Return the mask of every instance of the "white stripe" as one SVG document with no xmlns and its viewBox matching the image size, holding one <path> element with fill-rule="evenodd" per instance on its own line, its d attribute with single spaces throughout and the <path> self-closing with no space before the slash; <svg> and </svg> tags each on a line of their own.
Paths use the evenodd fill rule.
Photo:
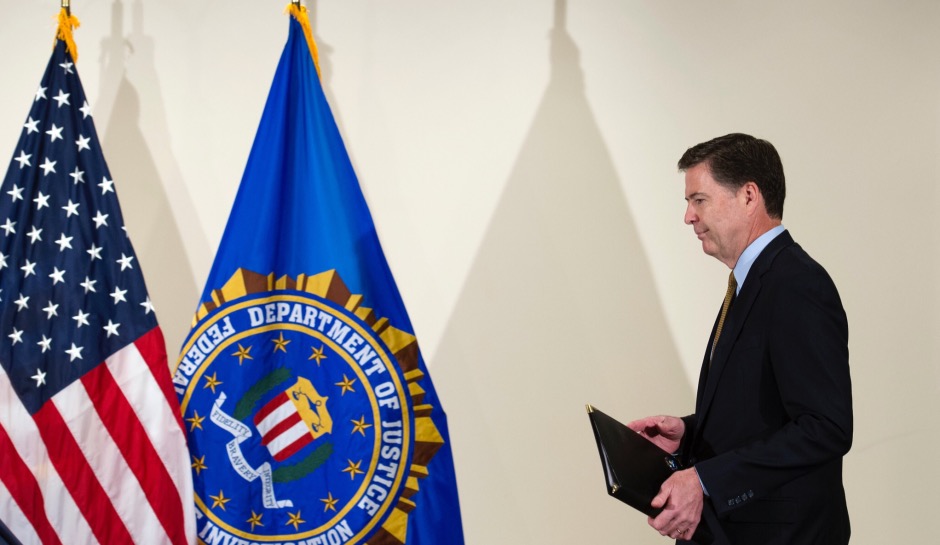
<svg viewBox="0 0 940 545">
<path fill-rule="evenodd" d="M 39 536 L 35 532 L 32 526 L 25 515 L 14 501 L 12 501 L 10 492 L 0 480 L 0 498 L 4 498 L 0 503 L 0 518 L 6 525 L 12 534 L 23 544 L 40 543 Z"/>
<path fill-rule="evenodd" d="M 272 441 L 267 446 L 272 455 L 276 455 L 282 450 L 286 448 L 295 441 L 306 434 L 310 433 L 304 421 L 300 421 L 280 434 Z"/>
<path fill-rule="evenodd" d="M 51 462 L 35 422 L 20 402 L 4 369 L 0 367 L 0 409 L 0 422 L 6 430 L 19 455 L 36 479 L 42 495 L 47 518 L 64 544 L 97 544 L 97 541 L 78 507 L 74 502 Z M 66 540 L 61 537 L 68 536 Z"/>
<path fill-rule="evenodd" d="M 53 397 L 52 401 L 58 409 L 95 475 L 125 526 L 136 543 L 148 543 L 158 536 L 165 542 L 165 533 L 136 478 L 124 460 L 122 455 L 97 413 L 81 381 L 76 381 Z"/>
<path fill-rule="evenodd" d="M 296 407 L 288 399 L 256 425 L 262 435 L 266 435 L 267 433 L 281 422 L 297 413 Z"/>
<path fill-rule="evenodd" d="M 171 407 L 153 377 L 146 361 L 136 346 L 132 343 L 107 359 L 106 364 L 140 421 L 146 433 L 167 470 L 180 496 L 184 519 L 184 531 L 191 543 L 195 542 L 196 528 L 194 511 L 191 507 L 194 495 L 189 455 L 184 434 Z"/>
</svg>

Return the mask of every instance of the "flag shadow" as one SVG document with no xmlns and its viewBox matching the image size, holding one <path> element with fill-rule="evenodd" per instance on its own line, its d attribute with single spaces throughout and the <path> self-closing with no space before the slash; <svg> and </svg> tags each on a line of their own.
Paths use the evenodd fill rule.
<svg viewBox="0 0 940 545">
<path fill-rule="evenodd" d="M 551 31 L 551 78 L 431 364 L 450 422 L 467 543 L 505 543 L 508 536 L 524 535 L 529 543 L 622 543 L 628 534 L 634 543 L 658 543 L 661 537 L 647 527 L 645 516 L 606 496 L 600 462 L 584 407 L 589 402 L 623 421 L 661 412 L 691 413 L 694 395 L 667 326 L 650 267 L 609 152 L 586 97 L 578 48 L 565 28 L 565 0 L 555 0 L 555 26 Z"/>
<path fill-rule="evenodd" d="M 137 0 L 131 6 L 131 30 L 124 35 L 124 2 L 114 0 L 111 6 L 111 34 L 102 42 L 101 98 L 106 125 L 102 137 L 108 163 L 120 197 L 128 234 L 141 258 L 148 289 L 156 307 L 157 316 L 166 340 L 170 367 L 174 366 L 179 347 L 189 330 L 192 315 L 200 292 L 186 248 L 194 248 L 202 255 L 209 255 L 208 241 L 197 223 L 196 209 L 188 195 L 178 163 L 169 144 L 171 140 L 163 106 L 164 102 L 154 64 L 154 39 L 143 31 L 143 1 Z M 194 223 L 187 228 L 178 224 L 179 218 L 188 218 Z M 169 195 L 173 195 L 176 211 L 170 202 Z M 187 232 L 185 243 L 182 233 Z"/>
</svg>

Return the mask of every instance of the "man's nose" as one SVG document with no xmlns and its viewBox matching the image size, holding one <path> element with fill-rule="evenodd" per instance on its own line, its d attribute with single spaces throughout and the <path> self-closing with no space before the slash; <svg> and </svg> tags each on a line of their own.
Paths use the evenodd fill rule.
<svg viewBox="0 0 940 545">
<path fill-rule="evenodd" d="M 684 217 L 684 223 L 690 226 L 693 222 L 697 221 L 697 217 L 690 203 L 687 207 Z"/>
</svg>

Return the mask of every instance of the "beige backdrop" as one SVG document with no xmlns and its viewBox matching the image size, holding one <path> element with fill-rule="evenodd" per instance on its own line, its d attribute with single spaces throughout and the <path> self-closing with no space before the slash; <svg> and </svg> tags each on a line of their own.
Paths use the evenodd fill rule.
<svg viewBox="0 0 940 545">
<path fill-rule="evenodd" d="M 784 223 L 807 250 L 827 267 L 841 291 L 850 322 L 856 422 L 855 444 L 846 461 L 845 478 L 856 544 L 909 543 L 936 535 L 933 517 L 940 508 L 937 400 L 940 381 L 938 174 L 940 151 L 940 3 L 933 1 L 836 1 L 522 0 L 506 1 L 324 0 L 314 7 L 325 85 L 449 419 L 468 545 L 665 543 L 638 515 L 607 497 L 583 406 L 588 401 L 623 419 L 661 412 L 683 414 L 692 410 L 695 378 L 710 326 L 722 299 L 727 269 L 704 254 L 683 219 L 682 182 L 674 163 L 687 146 L 730 131 L 748 132 L 775 142 L 783 157 L 790 184 Z M 172 355 L 182 342 L 225 223 L 286 34 L 285 0 L 74 0 L 80 70 L 126 217 Z M 0 0 L 0 160 L 5 167 L 50 53 L 58 1 Z"/>
</svg>

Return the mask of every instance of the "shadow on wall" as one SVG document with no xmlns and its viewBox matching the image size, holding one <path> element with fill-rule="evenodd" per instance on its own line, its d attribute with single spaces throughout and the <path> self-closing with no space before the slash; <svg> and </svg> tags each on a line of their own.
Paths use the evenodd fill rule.
<svg viewBox="0 0 940 545">
<path fill-rule="evenodd" d="M 555 0 L 555 26 L 551 31 L 551 78 L 433 361 L 435 380 L 449 418 L 467 542 L 492 544 L 524 542 L 545 544 L 606 543 L 658 543 L 662 538 L 646 526 L 646 517 L 606 496 L 598 456 L 584 407 L 586 401 L 625 421 L 650 414 L 691 412 L 695 398 L 669 333 L 648 263 L 607 148 L 586 98 L 578 48 L 565 28 L 565 0 Z"/>
<path fill-rule="evenodd" d="M 154 41 L 143 32 L 143 2 L 138 0 L 132 6 L 132 28 L 125 38 L 124 31 L 124 6 L 120 0 L 113 0 L 111 34 L 102 45 L 101 95 L 99 102 L 111 110 L 102 113 L 107 120 L 103 144 L 120 198 L 127 231 L 139 256 L 145 256 L 141 264 L 152 300 L 156 303 L 157 316 L 166 339 L 169 364 L 174 367 L 180 344 L 188 332 L 201 287 L 193 277 L 191 264 L 185 249 L 181 229 L 173 217 L 196 219 L 195 208 L 188 197 L 177 162 L 169 145 L 171 141 L 163 107 L 164 103 L 154 66 Z M 187 232 L 187 245 L 203 252 L 210 251 L 202 230 L 193 225 Z M 171 194 L 178 208 L 174 215 L 169 199 Z M 132 79 L 140 83 L 135 88 Z"/>
</svg>

